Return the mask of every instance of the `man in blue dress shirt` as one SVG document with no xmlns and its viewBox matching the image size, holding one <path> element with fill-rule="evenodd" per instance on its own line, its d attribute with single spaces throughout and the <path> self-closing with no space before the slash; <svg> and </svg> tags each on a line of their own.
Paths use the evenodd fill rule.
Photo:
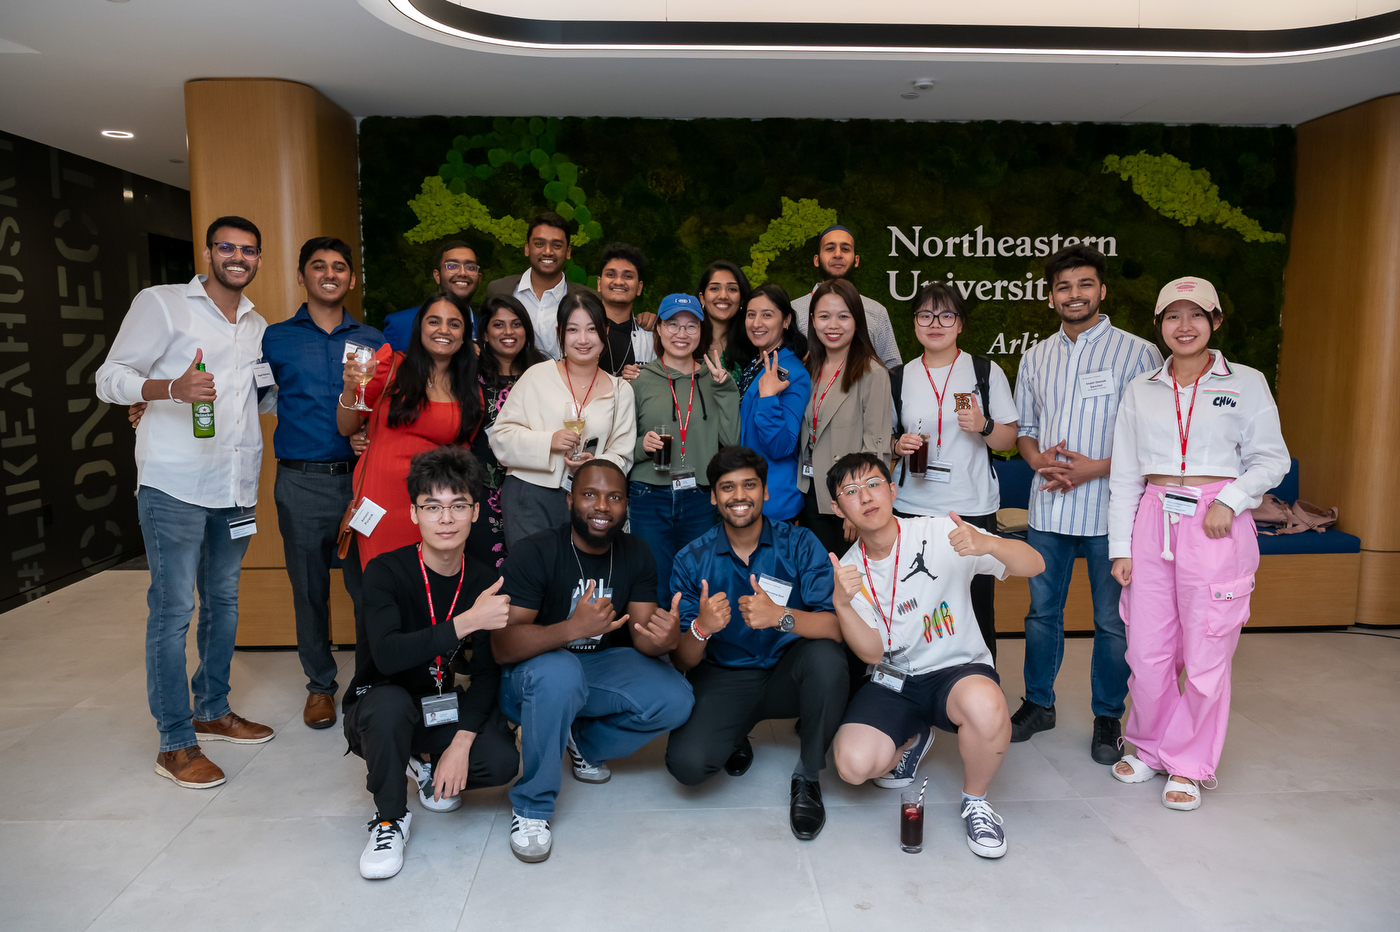
<svg viewBox="0 0 1400 932">
<path fill-rule="evenodd" d="M 681 550 L 675 558 L 670 586 L 680 597 L 681 642 L 672 655 L 673 664 L 691 679 L 695 701 L 690 719 L 670 736 L 666 757 L 667 768 L 683 785 L 699 784 L 723 767 L 734 777 L 745 773 L 754 758 L 748 732 L 761 720 L 799 717 L 800 755 L 790 786 L 790 825 L 796 838 L 812 839 L 822 830 L 825 817 L 818 778 L 845 708 L 850 678 L 832 600 L 834 575 L 828 554 L 811 531 L 763 516 L 769 464 L 749 447 L 731 446 L 714 456 L 706 472 L 721 522 Z"/>
<path fill-rule="evenodd" d="M 277 466 L 274 495 L 294 604 L 299 657 L 308 680 L 304 721 L 310 728 L 325 728 L 335 723 L 336 664 L 330 642 L 329 619 L 330 572 L 340 523 L 353 491 L 354 452 L 336 427 L 336 409 L 343 386 L 343 364 L 347 341 L 379 348 L 386 340 L 379 330 L 363 325 L 343 309 L 344 296 L 356 285 L 350 247 L 340 239 L 317 236 L 301 247 L 297 282 L 305 288 L 307 300 L 291 318 L 268 327 L 262 338 L 263 360 L 270 365 L 276 388 L 278 421 L 273 440 Z M 342 566 L 343 579 L 358 618 L 361 611 L 361 564 L 353 545 Z"/>
<path fill-rule="evenodd" d="M 439 288 L 450 295 L 461 311 L 465 320 L 473 321 L 473 339 L 477 336 L 478 325 L 472 313 L 470 301 L 481 280 L 481 272 L 475 251 L 464 241 L 455 239 L 444 242 L 437 251 L 432 275 Z M 395 351 L 406 352 L 412 336 L 412 326 L 420 306 L 415 306 L 388 315 L 384 321 L 383 335 Z"/>
</svg>

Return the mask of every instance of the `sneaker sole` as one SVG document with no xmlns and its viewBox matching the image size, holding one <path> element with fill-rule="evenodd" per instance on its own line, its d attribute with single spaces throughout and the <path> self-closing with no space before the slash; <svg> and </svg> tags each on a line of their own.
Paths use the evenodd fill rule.
<svg viewBox="0 0 1400 932">
<path fill-rule="evenodd" d="M 448 800 L 438 801 L 434 801 L 431 795 L 425 796 L 419 791 L 420 803 L 425 810 L 433 812 L 449 812 L 454 811 L 461 807 L 462 801 L 460 796 L 452 797 Z"/>
<path fill-rule="evenodd" d="M 523 862 L 530 863 L 538 863 L 547 860 L 552 850 L 546 850 L 541 854 L 537 854 L 533 855 L 522 852 L 512 844 L 511 847 L 512 852 L 517 859 Z"/>
<path fill-rule="evenodd" d="M 601 778 L 582 775 L 575 770 L 572 774 L 577 781 L 595 785 L 600 785 L 609 782 L 611 778 L 611 772 Z"/>
<path fill-rule="evenodd" d="M 335 719 L 333 718 L 323 720 L 319 720 L 315 722 L 304 722 L 310 728 L 319 730 L 328 728 L 335 724 Z"/>
<path fill-rule="evenodd" d="M 995 859 L 1003 857 L 1008 849 L 1004 839 L 1000 847 L 994 848 L 980 844 L 970 837 L 967 840 L 968 846 L 973 853 L 981 857 L 991 859 Z"/>
<path fill-rule="evenodd" d="M 384 873 L 376 871 L 366 872 L 365 866 L 361 865 L 360 870 L 362 878 L 369 880 L 381 880 L 391 878 L 395 876 L 402 870 L 403 862 L 401 861 L 390 873 Z"/>
<path fill-rule="evenodd" d="M 270 734 L 266 737 L 253 739 L 245 738 L 236 738 L 208 732 L 203 732 L 196 730 L 196 736 L 201 742 L 206 741 L 223 741 L 231 743 L 246 745 L 251 745 L 262 744 L 271 740 L 276 734 Z"/>
<path fill-rule="evenodd" d="M 1011 743 L 1021 743 L 1028 740 L 1036 734 L 1052 730 L 1056 726 L 1052 725 L 1034 730 L 1019 738 L 1014 731 L 1010 739 Z"/>
<path fill-rule="evenodd" d="M 885 776 L 873 778 L 872 783 L 882 788 L 903 788 L 911 785 L 916 778 L 917 770 L 930 751 L 937 736 L 931 734 L 930 739 L 915 765 L 913 773 L 907 778 L 892 778 Z"/>
<path fill-rule="evenodd" d="M 204 783 L 196 783 L 187 781 L 183 781 L 179 779 L 161 765 L 157 764 L 153 770 L 156 774 L 172 781 L 181 787 L 198 789 L 211 788 L 225 783 L 227 779 L 226 776 L 212 782 Z"/>
</svg>

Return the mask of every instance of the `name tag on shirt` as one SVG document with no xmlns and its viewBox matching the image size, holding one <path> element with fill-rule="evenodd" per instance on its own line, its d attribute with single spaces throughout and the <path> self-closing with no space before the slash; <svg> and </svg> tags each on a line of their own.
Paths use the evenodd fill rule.
<svg viewBox="0 0 1400 932">
<path fill-rule="evenodd" d="M 1164 512 L 1188 516 L 1194 516 L 1197 510 L 1200 492 L 1183 486 L 1182 489 L 1163 493 L 1163 508 Z"/>
<path fill-rule="evenodd" d="M 935 461 L 928 464 L 925 474 L 925 478 L 931 481 L 943 483 L 950 483 L 953 469 L 952 464 L 939 461 Z"/>
<path fill-rule="evenodd" d="M 908 676 L 907 671 L 901 669 L 888 662 L 881 662 L 875 666 L 871 676 L 871 682 L 897 693 L 902 691 Z"/>
<path fill-rule="evenodd" d="M 425 696 L 420 699 L 425 727 L 432 727 L 438 725 L 457 722 L 459 718 L 458 695 L 455 690 L 443 695 Z"/>
<path fill-rule="evenodd" d="M 789 598 L 794 584 L 766 574 L 761 574 L 758 578 L 759 585 L 778 606 L 787 607 Z"/>
<path fill-rule="evenodd" d="M 362 498 L 361 502 L 349 524 L 350 528 L 366 536 L 370 536 L 380 520 L 387 513 L 385 509 L 367 498 Z"/>
<path fill-rule="evenodd" d="M 691 469 L 671 473 L 671 487 L 673 491 L 681 491 L 697 488 L 696 471 Z"/>
<path fill-rule="evenodd" d="M 1088 398 L 1111 395 L 1115 393 L 1115 382 L 1113 370 L 1100 370 L 1102 371 L 1082 373 L 1079 377 L 1079 387 L 1081 397 Z"/>
<path fill-rule="evenodd" d="M 261 388 L 269 387 L 275 384 L 274 378 L 270 364 L 265 362 L 253 364 L 253 373 L 256 387 Z"/>
<path fill-rule="evenodd" d="M 231 538 L 236 540 L 256 534 L 255 513 L 249 512 L 228 518 Z"/>
</svg>

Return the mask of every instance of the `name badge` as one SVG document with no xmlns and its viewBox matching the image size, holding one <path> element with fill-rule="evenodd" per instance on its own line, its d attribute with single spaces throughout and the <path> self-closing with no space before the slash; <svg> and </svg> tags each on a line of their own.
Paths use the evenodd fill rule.
<svg viewBox="0 0 1400 932">
<path fill-rule="evenodd" d="M 1187 516 L 1195 516 L 1199 501 L 1199 492 L 1193 488 L 1183 487 L 1182 489 L 1163 493 L 1163 508 L 1164 512 Z"/>
<path fill-rule="evenodd" d="M 432 727 L 443 724 L 454 723 L 459 720 L 458 695 L 455 690 L 442 695 L 425 696 L 420 699 L 425 727 Z"/>
<path fill-rule="evenodd" d="M 681 491 L 697 488 L 696 472 L 693 468 L 676 472 L 672 472 L 671 481 L 671 487 L 673 491 Z"/>
<path fill-rule="evenodd" d="M 901 693 L 908 676 L 907 672 L 887 662 L 877 663 L 871 675 L 871 682 L 897 693 Z"/>
<path fill-rule="evenodd" d="M 253 364 L 253 373 L 256 387 L 261 388 L 272 386 L 275 382 L 270 364 L 265 362 Z"/>
<path fill-rule="evenodd" d="M 370 536 L 382 517 L 386 514 L 386 510 L 367 498 L 362 498 L 361 502 L 349 524 L 350 528 L 365 536 Z"/>
<path fill-rule="evenodd" d="M 765 574 L 761 574 L 758 579 L 759 585 L 778 606 L 787 607 L 789 598 L 793 588 L 793 583 Z"/>
<path fill-rule="evenodd" d="M 566 471 L 561 481 L 561 488 L 566 492 L 570 492 L 572 488 L 572 475 Z"/>
<path fill-rule="evenodd" d="M 230 517 L 228 522 L 232 539 L 238 539 L 254 535 L 257 531 L 255 520 L 255 513 L 251 511 Z"/>
<path fill-rule="evenodd" d="M 1085 398 L 1112 395 L 1115 391 L 1115 385 L 1114 374 L 1112 370 L 1103 370 L 1095 372 L 1081 373 L 1079 377 L 1080 395 Z"/>
<path fill-rule="evenodd" d="M 931 481 L 943 483 L 950 483 L 953 469 L 952 464 L 939 461 L 930 462 L 925 473 L 925 478 Z"/>
<path fill-rule="evenodd" d="M 812 477 L 814 473 L 813 470 L 813 454 L 812 443 L 816 441 L 814 435 L 806 446 L 804 446 L 801 461 L 801 475 L 805 477 Z"/>
</svg>

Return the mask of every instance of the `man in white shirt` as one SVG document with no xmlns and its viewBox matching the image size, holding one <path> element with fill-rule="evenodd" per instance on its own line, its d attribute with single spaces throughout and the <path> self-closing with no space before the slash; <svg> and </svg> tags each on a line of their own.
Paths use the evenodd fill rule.
<svg viewBox="0 0 1400 932">
<path fill-rule="evenodd" d="M 1062 328 L 1023 355 L 1015 388 L 1019 452 L 1036 473 L 1030 491 L 1027 541 L 1041 554 L 1050 569 L 1030 582 L 1031 605 L 1025 622 L 1024 700 L 1012 719 L 1014 743 L 1055 726 L 1054 688 L 1064 651 L 1064 609 L 1076 555 L 1085 557 L 1093 603 L 1094 641 L 1090 674 L 1094 720 L 1090 757 L 1104 765 L 1116 763 L 1130 670 L 1125 658 L 1126 635 L 1119 609 L 1121 588 L 1111 574 L 1108 545 L 1108 483 L 1118 402 L 1131 380 L 1162 365 L 1162 354 L 1149 342 L 1112 326 L 1098 308 L 1106 295 L 1104 255 L 1093 248 L 1079 243 L 1062 249 L 1047 260 L 1045 276 L 1051 294 L 1050 303 L 1062 320 Z"/>
<path fill-rule="evenodd" d="M 262 449 L 256 380 L 265 322 L 242 292 L 259 270 L 261 235 L 249 220 L 222 216 L 207 228 L 204 259 L 211 273 L 185 284 L 147 287 L 136 296 L 96 377 L 96 393 L 103 402 L 122 405 L 150 403 L 137 428 L 138 511 L 152 577 L 148 592 L 147 665 L 148 701 L 161 735 L 155 772 L 185 787 L 206 788 L 224 783 L 224 772 L 201 753 L 200 739 L 257 745 L 273 738 L 272 729 L 236 716 L 228 702 L 230 668 L 238 618 L 238 591 L 241 563 L 252 533 Z M 186 643 L 198 585 L 200 665 L 191 681 L 186 678 Z M 213 436 L 197 437 L 192 405 L 212 405 Z"/>
<path fill-rule="evenodd" d="M 850 279 L 854 269 L 858 267 L 860 258 L 856 252 L 853 234 L 844 226 L 832 225 L 820 234 L 817 253 L 813 258 L 813 265 L 822 272 L 824 282 L 839 278 Z M 893 369 L 903 362 L 887 310 L 878 302 L 862 294 L 861 298 L 867 319 L 867 326 L 874 349 L 887 368 Z M 793 299 L 792 304 L 798 328 L 805 336 L 808 332 L 811 296 L 811 292 Z"/>
<path fill-rule="evenodd" d="M 491 282 L 487 288 L 487 297 L 512 295 L 520 300 L 531 316 L 537 348 L 548 357 L 556 360 L 563 357 L 558 338 L 557 311 L 559 304 L 568 293 L 590 290 L 586 286 L 565 280 L 564 267 L 571 254 L 569 222 L 557 213 L 545 211 L 533 218 L 529 223 L 524 253 L 531 267 L 522 275 L 505 277 Z"/>
</svg>

